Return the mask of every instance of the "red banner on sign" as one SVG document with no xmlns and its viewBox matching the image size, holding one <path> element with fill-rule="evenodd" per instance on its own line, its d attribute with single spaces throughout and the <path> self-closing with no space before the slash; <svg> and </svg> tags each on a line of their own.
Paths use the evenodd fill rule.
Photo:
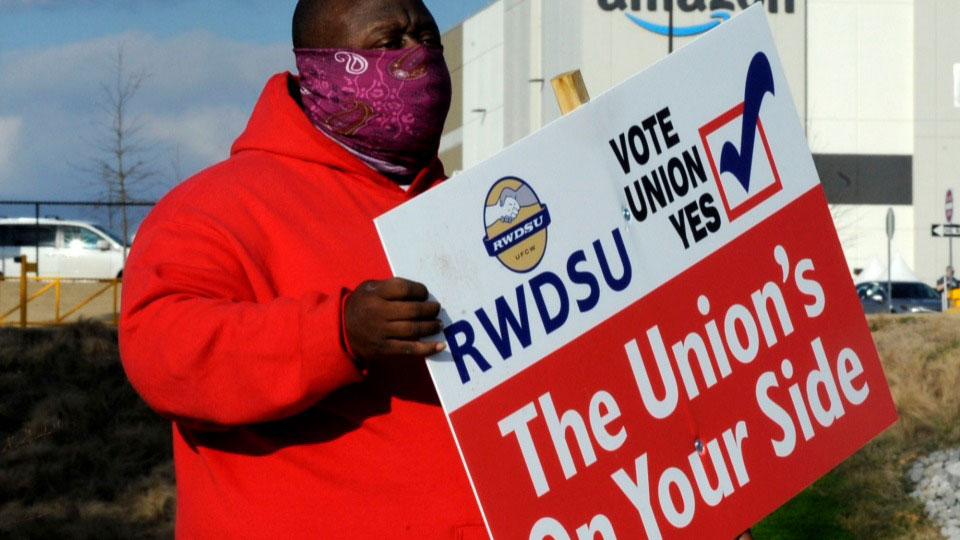
<svg viewBox="0 0 960 540">
<path fill-rule="evenodd" d="M 619 538 L 733 538 L 816 480 L 896 420 L 896 413 L 875 348 L 837 240 L 822 190 L 818 186 L 728 245 L 574 341 L 449 415 L 494 538 L 525 538 Z"/>
</svg>

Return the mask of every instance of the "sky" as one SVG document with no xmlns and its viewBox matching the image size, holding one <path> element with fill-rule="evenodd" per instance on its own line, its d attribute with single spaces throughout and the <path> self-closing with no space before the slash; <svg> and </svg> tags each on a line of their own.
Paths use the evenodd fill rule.
<svg viewBox="0 0 960 540">
<path fill-rule="evenodd" d="M 103 84 L 112 78 L 119 48 L 123 47 L 125 71 L 146 74 L 143 85 L 128 108 L 138 129 L 138 145 L 143 148 L 142 156 L 157 175 L 138 197 L 153 200 L 190 175 L 227 157 L 231 142 L 240 134 L 266 80 L 274 73 L 294 69 L 290 40 L 290 20 L 296 0 L 0 0 L 0 199 L 93 200 L 101 198 L 104 189 L 91 171 L 96 159 L 104 156 L 97 148 L 108 133 L 110 116 L 104 109 Z M 444 32 L 486 6 L 491 0 L 425 0 Z"/>
</svg>

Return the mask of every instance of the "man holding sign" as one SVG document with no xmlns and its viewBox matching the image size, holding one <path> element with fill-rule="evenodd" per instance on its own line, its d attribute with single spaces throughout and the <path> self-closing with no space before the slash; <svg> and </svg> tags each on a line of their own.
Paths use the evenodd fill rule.
<svg viewBox="0 0 960 540">
<path fill-rule="evenodd" d="M 436 155 L 451 90 L 436 24 L 420 0 L 301 0 L 294 18 L 294 42 L 300 78 L 284 73 L 271 78 L 230 158 L 182 184 L 159 203 L 140 229 L 126 269 L 120 336 L 123 362 L 132 384 L 155 410 L 174 421 L 174 450 L 178 485 L 177 536 L 187 538 L 274 538 L 478 540 L 488 536 L 422 357 L 443 349 L 442 343 L 419 341 L 440 331 L 439 308 L 422 284 L 391 277 L 372 219 L 440 182 L 444 174 Z"/>
</svg>

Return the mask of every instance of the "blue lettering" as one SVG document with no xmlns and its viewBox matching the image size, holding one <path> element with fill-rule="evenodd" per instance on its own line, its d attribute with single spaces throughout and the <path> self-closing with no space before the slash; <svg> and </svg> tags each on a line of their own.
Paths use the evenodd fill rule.
<svg viewBox="0 0 960 540">
<path fill-rule="evenodd" d="M 612 234 L 617 247 L 623 269 L 623 275 L 619 278 L 614 278 L 612 274 L 602 246 L 599 239 L 592 244 L 598 257 L 603 275 L 606 282 L 614 291 L 619 292 L 624 290 L 629 286 L 632 279 L 632 267 L 619 229 L 614 229 Z"/>
<path fill-rule="evenodd" d="M 479 368 L 484 372 L 488 371 L 492 367 L 479 351 L 474 344 L 475 334 L 473 327 L 466 321 L 461 320 L 444 328 L 444 334 L 458 370 L 462 382 L 465 384 L 470 381 L 470 376 L 466 366 L 465 357 L 470 356 Z M 465 337 L 462 343 L 457 338 L 458 334 Z"/>
<path fill-rule="evenodd" d="M 512 307 L 504 295 L 495 299 L 496 323 L 484 308 L 479 308 L 474 312 L 479 322 L 502 359 L 507 360 L 513 356 L 515 339 L 523 349 L 530 347 L 533 339 L 526 300 L 525 285 L 521 284 L 515 288 L 516 308 Z M 570 320 L 571 300 L 564 278 L 551 271 L 545 271 L 530 279 L 528 283 L 540 320 L 547 336 L 558 330 Z M 462 382 L 466 384 L 471 379 L 467 364 L 467 357 L 484 373 L 492 368 L 476 346 L 474 327 L 466 321 L 459 321 L 443 329 Z M 598 278 L 588 267 L 580 268 L 589 261 L 585 250 L 577 250 L 568 257 L 566 268 L 566 275 L 573 284 L 587 287 L 587 296 L 575 300 L 581 314 L 594 310 L 599 303 L 601 295 L 601 286 Z M 600 239 L 592 243 L 606 284 L 615 292 L 623 291 L 630 286 L 633 274 L 632 267 L 622 234 L 619 229 L 613 229 L 612 234 L 620 260 L 621 276 L 615 277 Z M 529 223 L 519 226 L 496 241 L 487 244 L 490 251 L 502 241 L 506 246 L 531 232 L 543 230 L 539 219 L 531 219 Z M 548 304 L 545 291 L 548 286 L 554 290 L 560 303 L 554 303 L 554 314 Z M 551 222 L 547 213 L 541 219 L 546 226 Z"/>
<path fill-rule="evenodd" d="M 512 329 L 523 348 L 529 347 L 532 341 L 529 320 L 527 311 L 523 285 L 519 285 L 516 290 L 519 318 L 514 313 L 503 296 L 496 299 L 495 303 L 499 329 L 499 333 L 482 307 L 475 312 L 482 326 L 504 360 L 509 359 L 512 355 L 512 347 L 509 329 Z"/>
<path fill-rule="evenodd" d="M 552 272 L 545 272 L 530 280 L 531 291 L 533 296 L 545 330 L 548 335 L 561 327 L 568 320 L 570 303 L 566 288 L 561 278 Z M 556 291 L 560 301 L 560 307 L 558 312 L 554 317 L 550 314 L 543 295 L 542 288 L 546 285 L 551 285 Z"/>
<path fill-rule="evenodd" d="M 584 250 L 579 250 L 571 255 L 567 263 L 567 273 L 573 283 L 580 285 L 588 285 L 590 292 L 586 298 L 577 300 L 577 304 L 581 313 L 585 313 L 596 307 L 599 302 L 600 296 L 600 288 L 599 283 L 595 276 L 591 273 L 578 270 L 577 267 L 580 263 L 586 262 L 587 258 Z"/>
</svg>

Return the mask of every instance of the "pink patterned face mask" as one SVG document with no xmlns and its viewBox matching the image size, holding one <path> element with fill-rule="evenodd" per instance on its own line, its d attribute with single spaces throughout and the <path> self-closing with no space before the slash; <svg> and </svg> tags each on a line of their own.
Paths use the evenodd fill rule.
<svg viewBox="0 0 960 540">
<path fill-rule="evenodd" d="M 381 172 L 402 176 L 414 176 L 436 156 L 444 122 L 450 106 L 452 93 L 450 76 L 441 49 L 420 46 L 398 50 L 316 49 L 295 49 L 304 109 L 314 125 L 373 168 Z"/>
</svg>

